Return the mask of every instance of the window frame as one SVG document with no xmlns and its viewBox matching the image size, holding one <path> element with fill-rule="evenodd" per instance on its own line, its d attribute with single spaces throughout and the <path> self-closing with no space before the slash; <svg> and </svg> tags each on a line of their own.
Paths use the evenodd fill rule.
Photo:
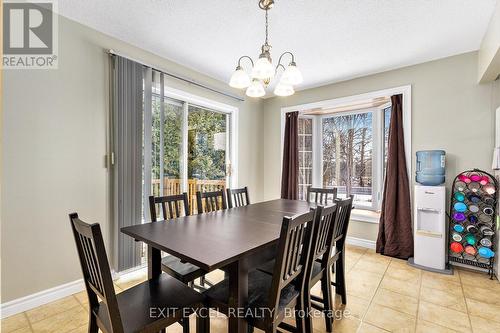
<svg viewBox="0 0 500 333">
<path fill-rule="evenodd" d="M 312 109 L 331 108 L 362 100 L 372 99 L 400 94 L 403 94 L 403 127 L 405 135 L 404 143 L 405 149 L 407 172 L 409 179 L 411 176 L 412 165 L 411 132 L 411 100 L 412 88 L 410 84 L 401 86 L 368 92 L 354 95 L 298 105 L 283 107 L 281 109 L 281 129 L 280 134 L 281 143 L 280 170 L 282 170 L 285 121 L 286 117 L 286 113 L 299 111 L 299 116 Z M 365 213 L 356 214 L 359 208 L 353 210 L 352 218 L 355 220 L 372 223 L 378 223 L 378 218 Z M 313 186 L 322 186 L 321 169 L 313 166 Z M 321 154 L 322 145 L 318 145 L 318 137 L 313 135 L 313 161 L 316 160 L 314 152 Z M 319 117 L 315 117 L 317 121 L 313 121 L 313 130 L 317 132 L 317 127 L 321 125 Z M 382 173 L 382 184 L 379 186 L 380 190 L 378 200 L 381 204 L 383 189 L 383 171 Z M 410 196 L 412 194 L 411 187 L 411 181 L 409 181 Z M 383 127 L 383 117 L 381 117 L 382 125 Z M 383 159 L 381 159 L 382 167 L 383 169 Z M 383 144 L 378 146 L 383 148 Z M 383 140 L 382 136 L 379 140 Z"/>
</svg>

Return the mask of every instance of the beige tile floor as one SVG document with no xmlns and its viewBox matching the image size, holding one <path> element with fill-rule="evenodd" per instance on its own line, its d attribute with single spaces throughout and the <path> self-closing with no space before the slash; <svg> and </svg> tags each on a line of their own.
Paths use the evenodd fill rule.
<svg viewBox="0 0 500 333">
<path fill-rule="evenodd" d="M 444 332 L 500 332 L 500 283 L 495 280 L 491 280 L 484 274 L 480 274 L 460 269 L 450 276 L 421 271 L 408 266 L 405 261 L 377 255 L 374 251 L 348 245 L 346 256 L 348 303 L 344 308 L 337 304 L 341 302 L 336 298 L 336 307 L 342 315 L 334 324 L 334 332 L 417 332 L 421 333 Z M 68 333 L 87 332 L 88 312 L 86 294 L 82 292 L 5 319 L 1 323 L 2 333 L 36 333 L 47 332 Z M 145 272 L 138 272 L 115 281 L 117 293 L 145 280 Z M 212 319 L 212 333 L 227 332 L 227 322 L 224 318 Z M 314 324 L 315 333 L 325 332 L 324 320 L 316 317 Z M 168 329 L 168 333 L 182 333 L 181 325 L 175 325 Z M 219 272 L 213 272 L 209 278 L 216 281 L 222 276 Z M 194 331 L 194 316 L 190 325 Z"/>
</svg>

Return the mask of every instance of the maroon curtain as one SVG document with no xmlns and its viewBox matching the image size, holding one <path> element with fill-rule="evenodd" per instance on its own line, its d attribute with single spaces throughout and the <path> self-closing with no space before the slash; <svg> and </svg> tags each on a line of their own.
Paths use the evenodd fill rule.
<svg viewBox="0 0 500 333">
<path fill-rule="evenodd" d="M 289 113 L 286 113 L 286 120 L 284 138 L 284 145 L 282 175 L 281 194 L 281 198 L 286 199 L 291 199 L 296 200 L 298 196 L 298 176 L 299 172 L 298 149 L 298 112 L 293 112 Z"/>
<path fill-rule="evenodd" d="M 404 140 L 402 112 L 402 95 L 395 95 L 391 97 L 392 105 L 388 144 L 388 149 L 387 164 L 384 190 L 378 237 L 376 245 L 376 249 L 377 253 L 399 258 L 406 259 L 413 256 L 413 237 L 411 219 L 411 211 L 409 185 L 406 163 Z"/>
</svg>

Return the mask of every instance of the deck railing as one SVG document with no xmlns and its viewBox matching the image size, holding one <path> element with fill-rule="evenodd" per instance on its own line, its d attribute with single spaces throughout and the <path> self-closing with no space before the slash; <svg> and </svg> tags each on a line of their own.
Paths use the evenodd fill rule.
<svg viewBox="0 0 500 333">
<path fill-rule="evenodd" d="M 196 192 L 199 191 L 205 192 L 216 191 L 226 188 L 226 182 L 224 179 L 218 180 L 196 179 L 188 179 L 188 190 L 189 206 L 192 214 L 197 213 L 196 200 Z M 162 196 L 173 195 L 182 193 L 181 187 L 182 179 L 174 179 L 165 177 L 163 180 L 163 193 L 160 193 L 160 179 L 152 179 L 152 192 L 154 196 Z"/>
</svg>

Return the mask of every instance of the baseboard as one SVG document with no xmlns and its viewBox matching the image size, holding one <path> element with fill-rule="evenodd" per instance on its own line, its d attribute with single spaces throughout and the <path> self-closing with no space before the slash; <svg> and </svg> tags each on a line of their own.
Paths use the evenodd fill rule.
<svg viewBox="0 0 500 333">
<path fill-rule="evenodd" d="M 80 279 L 75 281 L 42 291 L 20 298 L 1 304 L 0 312 L 0 316 L 2 319 L 40 306 L 82 291 L 85 287 L 82 279 Z"/>
<path fill-rule="evenodd" d="M 1 304 L 0 311 L 0 318 L 5 318 L 37 307 L 77 293 L 85 289 L 83 279 L 75 281 L 52 288 L 39 292 Z M 137 274 L 142 274 L 146 268 L 146 265 L 142 265 L 125 271 L 119 272 L 112 271 L 113 281 L 121 277 L 131 277 Z"/>
<path fill-rule="evenodd" d="M 350 237 L 348 236 L 346 240 L 347 245 L 348 244 L 357 246 L 371 249 L 375 249 L 376 247 L 376 242 L 372 240 L 362 239 L 363 238 Z"/>
</svg>

